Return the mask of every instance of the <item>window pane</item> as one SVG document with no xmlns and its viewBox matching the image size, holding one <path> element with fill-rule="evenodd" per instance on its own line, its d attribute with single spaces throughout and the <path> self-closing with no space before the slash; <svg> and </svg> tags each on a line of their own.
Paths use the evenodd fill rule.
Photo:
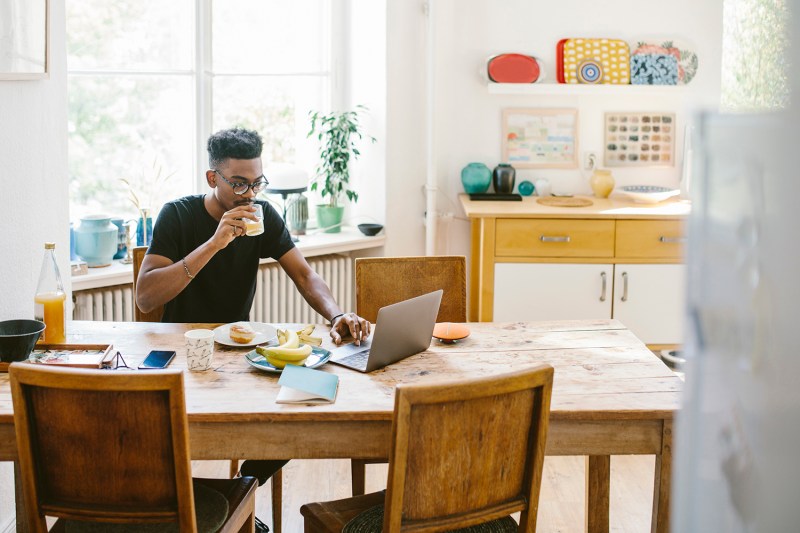
<svg viewBox="0 0 800 533">
<path fill-rule="evenodd" d="M 214 81 L 214 106 L 213 131 L 238 126 L 258 131 L 264 139 L 265 146 L 262 156 L 265 166 L 272 162 L 295 163 L 311 171 L 313 167 L 313 146 L 306 138 L 310 125 L 308 114 L 309 110 L 319 110 L 327 100 L 325 96 L 328 77 L 251 77 L 219 76 Z"/>
<path fill-rule="evenodd" d="M 215 0 L 213 4 L 213 63 L 215 72 L 256 72 L 267 73 L 284 72 L 321 72 L 328 68 L 327 51 L 330 45 L 329 14 L 331 0 Z"/>
<path fill-rule="evenodd" d="M 141 206 L 156 210 L 166 201 L 190 193 L 194 188 L 194 102 L 192 96 L 192 76 L 70 76 L 68 89 L 69 101 L 69 161 L 71 216 L 74 220 L 86 214 L 103 213 L 129 218 L 136 216 L 136 208 L 129 197 L 128 188 L 120 179 L 129 180 Z"/>
<path fill-rule="evenodd" d="M 194 2 L 190 0 L 148 0 L 126 1 L 94 0 L 66 0 L 68 66 L 70 70 L 105 68 L 131 70 L 191 69 L 193 63 L 194 17 Z"/>
</svg>

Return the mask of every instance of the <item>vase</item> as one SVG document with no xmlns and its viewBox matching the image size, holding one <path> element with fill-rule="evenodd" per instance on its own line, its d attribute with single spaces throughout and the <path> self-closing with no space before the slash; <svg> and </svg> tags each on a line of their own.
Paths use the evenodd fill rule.
<svg viewBox="0 0 800 533">
<path fill-rule="evenodd" d="M 615 187 L 615 181 L 610 170 L 600 169 L 595 169 L 590 179 L 590 185 L 594 193 L 597 198 L 607 198 Z"/>
<path fill-rule="evenodd" d="M 117 250 L 112 259 L 121 259 L 125 257 L 127 251 L 126 230 L 124 224 L 124 220 L 119 218 L 115 218 L 110 221 L 118 228 L 118 239 Z"/>
<path fill-rule="evenodd" d="M 137 230 L 137 246 L 149 246 L 152 240 L 152 233 L 153 229 L 152 226 L 153 220 L 149 213 L 149 209 L 142 209 L 140 218 L 138 219 Z"/>
<path fill-rule="evenodd" d="M 324 233 L 339 233 L 341 230 L 341 226 L 344 210 L 344 206 L 338 206 L 332 207 L 326 204 L 322 205 L 317 205 L 316 209 L 317 213 L 317 220 L 319 228 L 324 229 Z"/>
<path fill-rule="evenodd" d="M 469 194 L 486 192 L 491 184 L 492 174 L 491 170 L 484 163 L 477 163 L 473 162 L 464 167 L 461 172 L 461 179 L 465 192 Z"/>
<path fill-rule="evenodd" d="M 287 209 L 287 218 L 286 222 L 289 230 L 292 234 L 299 235 L 305 235 L 306 231 L 308 216 L 308 199 L 301 193 L 296 195 L 295 199 L 290 203 Z"/>
<path fill-rule="evenodd" d="M 103 215 L 92 215 L 81 219 L 81 223 L 75 230 L 76 254 L 91 267 L 100 267 L 110 265 L 118 247 L 118 229 L 111 221 L 111 217 Z"/>
<path fill-rule="evenodd" d="M 512 193 L 515 185 L 515 171 L 514 167 L 507 163 L 499 163 L 494 169 L 492 173 L 492 181 L 495 193 Z"/>
</svg>

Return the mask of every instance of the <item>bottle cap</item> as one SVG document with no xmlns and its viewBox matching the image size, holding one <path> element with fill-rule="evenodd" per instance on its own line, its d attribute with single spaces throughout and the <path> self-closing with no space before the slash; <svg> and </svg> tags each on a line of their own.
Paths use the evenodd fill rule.
<svg viewBox="0 0 800 533">
<path fill-rule="evenodd" d="M 55 243 L 53 242 L 46 242 L 45 244 L 45 248 L 46 250 L 55 249 Z"/>
</svg>

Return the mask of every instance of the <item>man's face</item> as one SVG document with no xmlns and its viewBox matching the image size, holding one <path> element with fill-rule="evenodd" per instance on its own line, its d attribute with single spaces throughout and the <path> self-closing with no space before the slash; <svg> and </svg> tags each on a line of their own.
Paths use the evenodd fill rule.
<svg viewBox="0 0 800 533">
<path fill-rule="evenodd" d="M 214 189 L 213 194 L 222 207 L 227 211 L 237 206 L 249 204 L 255 201 L 256 194 L 250 186 L 243 194 L 235 194 L 234 186 L 252 185 L 257 182 L 267 181 L 263 175 L 261 158 L 254 159 L 228 159 L 216 168 L 207 172 L 207 180 L 210 186 Z"/>
</svg>

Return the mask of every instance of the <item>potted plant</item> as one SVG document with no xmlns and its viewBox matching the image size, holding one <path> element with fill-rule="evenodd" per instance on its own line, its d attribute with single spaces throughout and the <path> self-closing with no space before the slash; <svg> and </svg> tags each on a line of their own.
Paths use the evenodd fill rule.
<svg viewBox="0 0 800 533">
<path fill-rule="evenodd" d="M 340 231 L 344 209 L 343 200 L 345 196 L 350 201 L 357 202 L 358 193 L 349 188 L 350 162 L 360 156 L 356 143 L 365 137 L 374 143 L 377 139 L 362 133 L 359 121 L 359 113 L 367 109 L 359 104 L 354 111 L 332 112 L 325 114 L 315 111 L 310 112 L 311 126 L 308 137 L 315 135 L 320 143 L 319 152 L 320 159 L 311 186 L 311 191 L 319 191 L 323 200 L 327 199 L 326 203 L 317 205 L 317 218 L 319 226 L 329 233 L 336 233 Z"/>
</svg>

